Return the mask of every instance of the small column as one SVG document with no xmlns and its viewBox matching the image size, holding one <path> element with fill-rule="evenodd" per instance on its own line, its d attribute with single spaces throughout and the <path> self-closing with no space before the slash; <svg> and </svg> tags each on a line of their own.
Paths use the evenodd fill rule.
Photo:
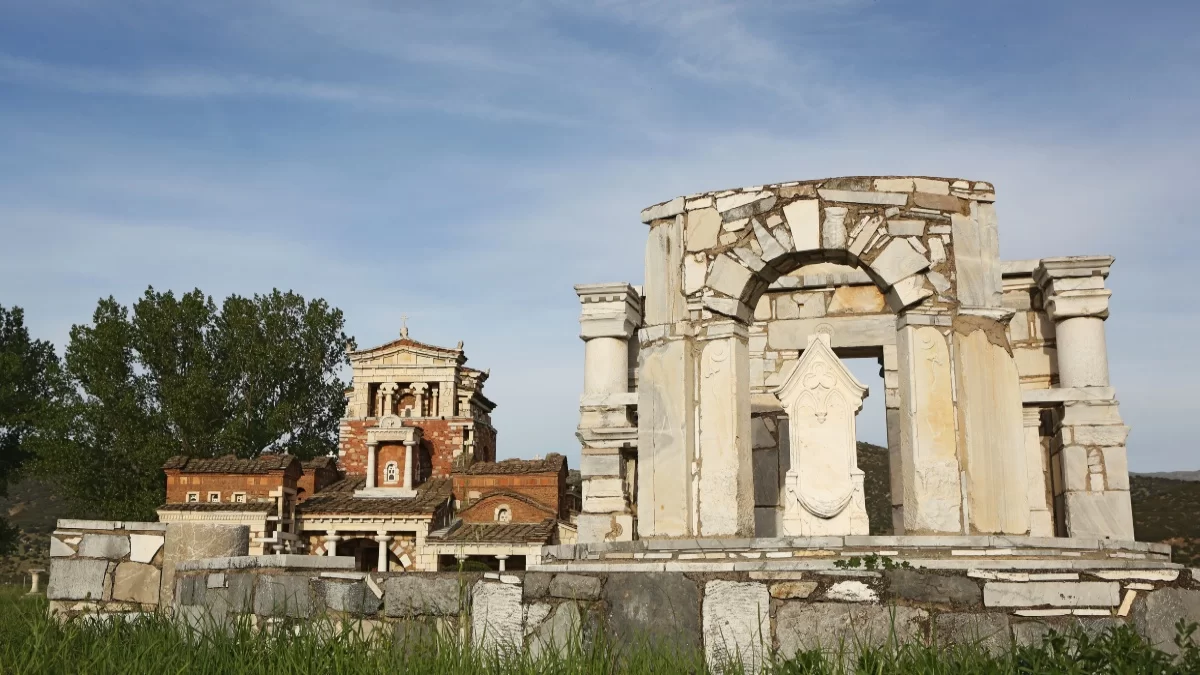
<svg viewBox="0 0 1200 675">
<path fill-rule="evenodd" d="M 1041 425 L 1041 407 L 1024 407 L 1023 411 L 1026 457 L 1026 467 L 1028 475 L 1028 497 L 1030 508 L 1030 536 L 1039 537 L 1054 537 L 1052 498 L 1048 490 L 1049 467 L 1048 462 L 1049 456 L 1042 444 Z"/>
<path fill-rule="evenodd" d="M 426 383 L 418 382 L 411 385 L 414 396 L 414 406 L 415 416 L 420 417 L 425 417 L 425 393 L 429 387 Z"/>
<path fill-rule="evenodd" d="M 326 545 L 326 556 L 333 557 L 337 555 L 336 548 L 337 542 L 342 538 L 333 530 L 329 530 L 323 538 Z"/>
<path fill-rule="evenodd" d="M 379 544 L 379 548 L 377 568 L 379 572 L 383 573 L 388 571 L 389 562 L 388 551 L 388 544 L 392 537 L 381 530 L 375 538 Z"/>
<path fill-rule="evenodd" d="M 509 555 L 496 555 L 495 557 L 498 561 L 499 567 L 499 571 L 502 572 L 506 571 L 506 561 L 509 557 Z"/>
<path fill-rule="evenodd" d="M 376 474 L 377 442 L 367 442 L 367 463 L 366 488 L 371 489 L 376 487 Z"/>
<path fill-rule="evenodd" d="M 583 285 L 574 287 L 581 302 L 580 337 L 585 343 L 584 391 L 580 403 L 580 421 L 577 433 L 582 442 L 583 513 L 579 516 L 579 542 L 633 539 L 634 526 L 629 496 L 632 490 L 623 468 L 622 451 L 629 453 L 637 444 L 637 429 L 630 416 L 630 408 L 637 400 L 629 392 L 629 369 L 630 339 L 641 323 L 641 297 L 633 287 L 624 283 Z"/>
<path fill-rule="evenodd" d="M 1043 259 L 1033 275 L 1043 293 L 1045 310 L 1055 326 L 1059 378 L 1061 388 L 1090 387 L 1108 387 L 1109 377 L 1104 322 L 1108 316 L 1111 291 L 1105 288 L 1105 281 L 1114 258 L 1108 256 L 1082 256 L 1078 257 Z"/>
<path fill-rule="evenodd" d="M 31 576 L 31 588 L 28 594 L 33 595 L 40 593 L 40 575 L 46 570 L 42 569 L 30 569 L 29 572 Z"/>
<path fill-rule="evenodd" d="M 1062 514 L 1066 536 L 1134 540 L 1125 440 L 1130 429 L 1123 424 L 1114 392 L 1110 389 L 1104 323 L 1108 316 L 1110 292 L 1104 284 L 1114 259 L 1108 255 L 1042 259 L 1033 276 L 1042 291 L 1045 313 L 1054 322 L 1060 388 L 1071 390 L 1056 417 L 1054 445 L 1060 448 L 1056 470 L 1061 472 Z"/>
<path fill-rule="evenodd" d="M 383 397 L 383 408 L 377 417 L 384 417 L 392 414 L 393 404 L 393 398 L 397 390 L 397 385 L 394 383 L 385 383 L 380 385 L 379 389 Z"/>
<path fill-rule="evenodd" d="M 409 442 L 404 442 L 405 450 L 405 458 L 403 480 L 403 488 L 406 490 L 412 490 L 413 486 L 413 480 L 412 475 L 413 471 L 413 459 L 415 442 Z"/>
</svg>

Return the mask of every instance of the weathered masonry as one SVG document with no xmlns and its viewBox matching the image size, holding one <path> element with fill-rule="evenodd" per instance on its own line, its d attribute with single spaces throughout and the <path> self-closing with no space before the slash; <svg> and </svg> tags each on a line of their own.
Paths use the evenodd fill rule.
<svg viewBox="0 0 1200 675">
<path fill-rule="evenodd" d="M 649 227 L 643 287 L 620 283 L 578 285 L 586 374 L 578 435 L 582 443 L 583 509 L 579 519 L 580 543 L 640 539 L 860 534 L 861 473 L 853 461 L 853 419 L 862 395 L 841 374 L 839 358 L 875 357 L 882 366 L 891 472 L 892 530 L 897 535 L 1016 535 L 1133 540 L 1125 443 L 1127 434 L 1109 378 L 1104 329 L 1110 292 L 1105 285 L 1113 257 L 1087 256 L 1001 262 L 993 186 L 985 182 L 923 177 L 855 177 L 765 185 L 680 197 L 643 210 L 642 219 Z M 805 362 L 814 346 L 829 355 Z"/>
</svg>

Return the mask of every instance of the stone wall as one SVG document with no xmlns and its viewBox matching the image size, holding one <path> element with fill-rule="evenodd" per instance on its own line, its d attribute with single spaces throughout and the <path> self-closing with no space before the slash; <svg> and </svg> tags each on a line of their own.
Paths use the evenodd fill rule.
<svg viewBox="0 0 1200 675">
<path fill-rule="evenodd" d="M 148 611 L 158 607 L 160 600 L 160 583 L 165 552 L 167 525 L 159 523 L 79 520 L 60 520 L 51 538 L 51 554 L 50 575 L 47 591 L 51 612 L 66 615 L 97 612 L 106 614 Z"/>
<path fill-rule="evenodd" d="M 711 661 L 736 656 L 753 668 L 775 648 L 785 657 L 810 647 L 836 648 L 840 641 L 882 643 L 894 627 L 899 640 L 980 641 L 994 650 L 1038 641 L 1050 628 L 1063 629 L 1078 624 L 1091 631 L 1128 622 L 1164 649 L 1173 649 L 1174 624 L 1180 617 L 1200 621 L 1200 570 L 1172 569 L 1025 572 L 894 570 L 835 570 L 776 572 L 525 572 L 473 574 L 370 574 L 335 570 L 246 567 L 237 559 L 202 561 L 182 566 L 176 584 L 176 612 L 193 622 L 209 615 L 226 622 L 241 614 L 257 621 L 302 620 L 325 614 L 338 621 L 361 620 L 364 629 L 406 635 L 438 632 L 488 647 L 523 646 L 534 653 L 566 646 L 573 637 L 591 640 L 603 633 L 620 645 L 631 646 L 644 639 L 678 647 L 705 650 Z"/>
</svg>

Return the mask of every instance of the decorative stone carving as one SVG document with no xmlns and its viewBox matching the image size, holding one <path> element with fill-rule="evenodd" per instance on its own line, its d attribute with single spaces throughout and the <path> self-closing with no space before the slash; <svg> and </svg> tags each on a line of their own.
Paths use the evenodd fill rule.
<svg viewBox="0 0 1200 675">
<path fill-rule="evenodd" d="M 807 536 L 865 534 L 869 532 L 863 488 L 863 471 L 857 467 L 855 418 L 868 391 L 850 372 L 832 350 L 828 331 L 820 331 L 811 337 L 807 349 L 775 391 L 789 417 L 790 467 L 785 476 L 783 536 Z"/>
</svg>

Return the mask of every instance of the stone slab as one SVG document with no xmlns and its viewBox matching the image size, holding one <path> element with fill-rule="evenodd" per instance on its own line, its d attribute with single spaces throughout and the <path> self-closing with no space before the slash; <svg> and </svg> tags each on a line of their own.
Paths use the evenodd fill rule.
<svg viewBox="0 0 1200 675">
<path fill-rule="evenodd" d="M 891 592 L 896 597 L 916 602 L 946 604 L 965 606 L 978 606 L 982 604 L 982 591 L 978 583 L 967 577 L 942 575 L 910 570 L 895 570 L 887 573 Z"/>
<path fill-rule="evenodd" d="M 254 598 L 254 613 L 266 617 L 296 617 L 301 618 L 311 616 L 313 607 L 312 596 L 309 585 L 309 577 L 301 575 L 259 575 L 255 583 Z"/>
<path fill-rule="evenodd" d="M 879 646 L 890 643 L 904 643 L 922 638 L 921 624 L 928 616 L 923 609 L 899 606 L 859 605 L 836 603 L 810 603 L 788 602 L 775 612 L 776 638 L 782 658 L 790 658 L 800 651 L 819 649 L 836 653 L 843 647 L 852 651 L 857 644 Z"/>
<path fill-rule="evenodd" d="M 176 566 L 187 561 L 192 561 L 219 556 L 244 556 L 248 553 L 249 539 L 249 527 L 244 525 L 215 525 L 204 523 L 167 523 L 162 562 L 162 582 L 160 595 L 162 606 L 171 606 L 175 586 L 174 582 Z"/>
<path fill-rule="evenodd" d="M 550 651 L 562 657 L 568 655 L 572 645 L 580 642 L 582 626 L 581 614 L 578 605 L 573 602 L 563 602 L 554 607 L 543 620 L 535 622 L 532 617 L 534 606 L 526 608 L 530 615 L 527 619 L 528 646 L 530 657 L 535 661 Z M 547 605 L 543 605 L 547 609 L 551 608 Z"/>
<path fill-rule="evenodd" d="M 549 586 L 549 595 L 553 597 L 575 600 L 594 600 L 599 598 L 601 593 L 601 579 L 597 577 L 569 574 L 559 574 L 554 577 Z"/>
<path fill-rule="evenodd" d="M 443 616 L 457 616 L 461 611 L 460 596 L 466 593 L 467 587 L 465 581 L 460 587 L 460 581 L 452 577 L 431 577 L 424 575 L 405 575 L 387 579 L 384 583 L 384 614 L 393 617 Z M 519 595 L 521 588 L 505 585 L 516 589 Z"/>
<path fill-rule="evenodd" d="M 713 580 L 706 583 L 702 617 L 707 661 L 714 672 L 722 670 L 726 664 L 740 662 L 745 672 L 758 672 L 771 646 L 770 633 L 770 599 L 765 583 Z"/>
<path fill-rule="evenodd" d="M 106 577 L 109 561 L 101 559 L 52 559 L 50 565 L 50 576 L 47 588 L 47 598 L 51 600 L 103 600 L 105 595 Z"/>
<path fill-rule="evenodd" d="M 112 560 L 121 560 L 130 554 L 130 543 L 128 535 L 84 534 L 77 553 L 80 557 L 95 558 L 104 558 Z"/>
<path fill-rule="evenodd" d="M 117 565 L 113 578 L 112 597 L 114 601 L 131 602 L 153 605 L 158 605 L 160 594 L 161 570 L 153 565 L 135 562 L 123 562 Z"/>
<path fill-rule="evenodd" d="M 1002 653 L 1010 648 L 1012 641 L 1010 635 L 1009 618 L 1007 614 L 993 612 L 981 613 L 959 613 L 949 612 L 938 614 L 935 621 L 936 638 L 939 644 L 979 645 L 994 655 Z"/>
<path fill-rule="evenodd" d="M 164 544 L 165 540 L 165 536 L 159 535 L 129 534 L 130 542 L 130 559 L 135 562 L 142 563 L 150 563 Z"/>
<path fill-rule="evenodd" d="M 693 650 L 701 648 L 701 595 L 697 584 L 680 573 L 644 573 L 610 576 L 605 584 L 603 596 L 608 607 L 607 626 L 616 644 L 633 645 L 640 643 L 657 643 L 673 649 Z"/>
<path fill-rule="evenodd" d="M 1132 614 L 1132 620 L 1139 633 L 1155 646 L 1172 654 L 1177 654 L 1179 650 L 1173 641 L 1176 635 L 1175 623 L 1180 620 L 1200 623 L 1200 591 L 1177 588 L 1167 588 L 1147 594 L 1143 601 L 1135 604 Z"/>
<path fill-rule="evenodd" d="M 1036 607 L 1040 606 L 1063 607 L 1116 607 L 1120 601 L 1120 585 L 1114 582 L 1002 582 L 986 582 L 984 589 L 984 605 L 990 607 Z"/>
<path fill-rule="evenodd" d="M 524 610 L 521 602 L 522 592 L 521 588 L 511 585 L 480 580 L 474 585 L 471 615 L 473 644 L 484 649 L 519 650 L 523 645 L 523 625 Z"/>
</svg>

